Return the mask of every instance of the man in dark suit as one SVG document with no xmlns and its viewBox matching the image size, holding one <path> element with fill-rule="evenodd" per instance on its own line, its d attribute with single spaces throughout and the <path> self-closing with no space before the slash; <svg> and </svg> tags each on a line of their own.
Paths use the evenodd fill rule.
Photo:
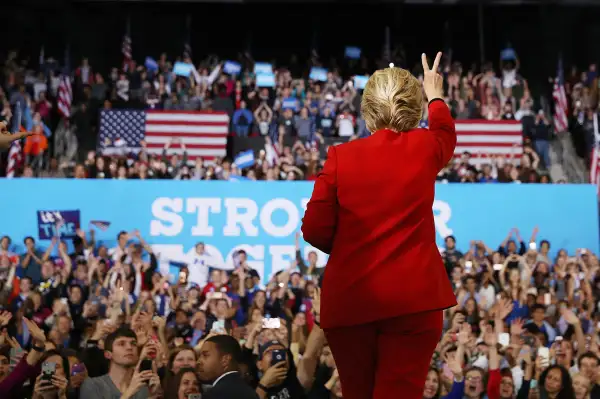
<svg viewBox="0 0 600 399">
<path fill-rule="evenodd" d="M 238 343 L 233 337 L 225 335 L 217 335 L 207 339 L 202 346 L 198 362 L 198 370 L 201 380 L 207 382 L 212 382 L 212 387 L 207 394 L 203 395 L 203 399 L 257 399 L 258 397 L 254 390 L 246 384 L 239 372 L 239 366 L 242 356 L 241 348 Z"/>
</svg>

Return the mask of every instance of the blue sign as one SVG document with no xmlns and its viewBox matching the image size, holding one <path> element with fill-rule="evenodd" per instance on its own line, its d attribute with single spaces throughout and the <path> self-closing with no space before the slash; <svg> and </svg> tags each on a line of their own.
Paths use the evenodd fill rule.
<svg viewBox="0 0 600 399">
<path fill-rule="evenodd" d="M 80 210 L 58 211 L 39 211 L 38 209 L 37 214 L 38 238 L 41 240 L 50 240 L 54 237 L 69 238 L 73 238 L 76 236 L 76 232 L 80 227 Z"/>
<path fill-rule="evenodd" d="M 153 72 L 158 70 L 159 68 L 159 66 L 157 62 L 151 57 L 146 57 L 145 62 L 145 67 L 146 67 L 148 71 Z"/>
<path fill-rule="evenodd" d="M 272 73 L 268 74 L 264 73 L 261 73 L 256 75 L 256 85 L 259 87 L 269 87 L 273 88 L 276 84 L 275 79 L 275 75 Z"/>
<path fill-rule="evenodd" d="M 194 67 L 192 64 L 180 62 L 176 62 L 174 66 L 173 72 L 177 75 L 187 77 L 189 77 Z"/>
<path fill-rule="evenodd" d="M 345 48 L 345 57 L 349 59 L 359 59 L 361 55 L 361 50 L 359 47 L 349 46 Z"/>
<path fill-rule="evenodd" d="M 328 72 L 326 68 L 316 67 L 312 67 L 310 71 L 309 78 L 313 80 L 325 82 L 327 81 L 327 72 Z"/>
<path fill-rule="evenodd" d="M 354 77 L 354 86 L 357 87 L 355 88 L 360 90 L 364 89 L 369 78 L 368 76 L 367 76 L 358 75 Z"/>
<path fill-rule="evenodd" d="M 159 256 L 160 269 L 168 274 L 170 262 L 189 263 L 196 243 L 204 242 L 208 252 L 224 269 L 234 268 L 233 257 L 237 250 L 244 249 L 248 255 L 249 265 L 257 270 L 265 282 L 275 272 L 289 267 L 295 256 L 295 235 L 301 227 L 301 219 L 312 192 L 312 182 L 138 181 L 132 180 L 0 179 L 0 203 L 12 205 L 0 208 L 0 236 L 9 235 L 15 244 L 38 231 L 38 210 L 58 210 L 67 224 L 77 219 L 71 210 L 80 210 L 80 224 L 87 227 L 92 220 L 106 220 L 111 222 L 106 231 L 96 231 L 97 242 L 110 248 L 115 246 L 118 232 L 138 229 Z M 496 248 L 514 227 L 518 228 L 523 239 L 527 241 L 535 227 L 539 228 L 538 240 L 547 239 L 551 242 L 552 257 L 561 247 L 573 254 L 577 248 L 587 248 L 597 253 L 599 248 L 598 205 L 595 185 L 481 184 L 437 184 L 433 207 L 438 245 L 443 246 L 444 236 L 455 235 L 459 250 L 467 251 L 470 240 L 483 240 L 490 248 Z M 306 243 L 300 242 L 303 256 L 314 249 Z M 53 234 L 45 234 L 40 246 L 47 245 Z M 320 266 L 326 263 L 326 254 L 318 253 Z M 39 192 L 53 192 L 52 196 L 40 196 Z M 20 253 L 25 252 L 22 246 L 11 249 Z M 373 200 L 377 202 L 377 193 L 373 191 Z M 47 224 L 56 223 L 48 219 Z"/>
<path fill-rule="evenodd" d="M 504 61 L 516 60 L 516 54 L 513 48 L 507 48 L 501 51 L 501 60 Z"/>
<path fill-rule="evenodd" d="M 231 75 L 239 75 L 241 71 L 241 66 L 239 63 L 232 61 L 226 61 L 223 66 L 223 71 L 228 74 Z"/>
<path fill-rule="evenodd" d="M 270 75 L 268 74 L 273 74 L 272 64 L 268 63 L 261 63 L 257 62 L 254 66 L 254 73 L 258 75 L 259 74 L 265 74 Z"/>
</svg>

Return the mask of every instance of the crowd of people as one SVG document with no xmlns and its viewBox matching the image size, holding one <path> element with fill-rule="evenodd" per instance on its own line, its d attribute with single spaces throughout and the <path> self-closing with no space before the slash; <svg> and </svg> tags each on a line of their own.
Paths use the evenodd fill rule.
<svg viewBox="0 0 600 399">
<path fill-rule="evenodd" d="M 152 246 L 138 231 L 118 233 L 116 246 L 110 249 L 96 241 L 96 232 L 79 231 L 71 243 L 56 237 L 47 248 L 40 248 L 33 237 L 25 237 L 22 244 L 11 241 L 22 238 L 5 236 L 0 240 L 0 387 L 3 397 L 66 398 L 155 398 L 178 399 L 215 398 L 342 398 L 344 393 L 320 322 L 320 283 L 325 267 L 317 266 L 317 254 L 313 252 L 303 259 L 300 234 L 296 236 L 296 258 L 286 269 L 265 277 L 249 266 L 245 251 L 236 252 L 234 269 L 223 269 L 200 242 L 175 277 L 161 272 Z M 599 339 L 600 317 L 596 309 L 600 294 L 600 266 L 596 255 L 583 247 L 572 253 L 552 247 L 536 229 L 527 241 L 515 227 L 495 249 L 480 241 L 470 242 L 466 251 L 459 251 L 455 237 L 447 236 L 442 254 L 449 279 L 456 293 L 458 306 L 445 311 L 444 332 L 434 353 L 423 391 L 423 398 L 491 399 L 534 398 L 587 399 L 600 397 Z"/>
<path fill-rule="evenodd" d="M 287 65 L 274 65 L 275 87 L 259 86 L 253 70 L 254 62 L 247 53 L 238 60 L 242 70 L 237 74 L 227 73 L 226 62 L 212 56 L 199 63 L 197 70 L 188 77 L 175 75 L 172 62 L 163 53 L 152 68 L 130 61 L 125 67 L 112 69 L 108 75 L 94 69 L 91 60 L 83 59 L 72 74 L 72 97 L 70 124 L 58 123 L 56 101 L 61 79 L 59 63 L 49 58 L 35 70 L 20 62 L 17 53 L 13 51 L 4 64 L 4 81 L 0 94 L 3 105 L 0 120 L 9 121 L 18 113 L 22 126 L 40 133 L 26 139 L 21 174 L 26 177 L 155 178 L 223 179 L 229 176 L 227 169 L 237 154 L 204 166 L 204 162 L 181 162 L 182 153 L 173 161 L 172 150 L 160 156 L 135 153 L 120 157 L 96 152 L 98 139 L 99 110 L 115 108 L 182 110 L 210 110 L 227 112 L 231 121 L 231 137 L 257 136 L 265 138 L 265 148 L 254 156 L 267 159 L 243 170 L 232 170 L 252 180 L 311 180 L 322 166 L 328 139 L 352 140 L 370 135 L 360 114 L 361 84 L 355 77 L 366 76 L 373 67 L 366 58 L 345 61 L 329 69 L 324 81 L 308 79 L 309 67 L 321 65 L 316 55 L 305 65 L 293 58 Z M 516 162 L 509 156 L 491 160 L 484 165 L 469 163 L 469 154 L 455 160 L 440 176 L 440 180 L 455 182 L 536 182 L 549 180 L 545 171 L 550 166 L 548 143 L 553 134 L 548 110 L 538 110 L 525 78 L 519 74 L 519 61 L 514 51 L 498 65 L 486 64 L 479 69 L 467 68 L 448 57 L 444 64 L 446 101 L 456 119 L 519 120 L 523 123 L 525 161 Z M 581 82 L 574 82 L 568 88 L 578 120 L 584 125 L 587 120 L 580 108 L 592 98 Z M 581 77 L 587 83 L 595 78 L 588 74 Z M 179 57 L 176 61 L 189 62 L 193 60 Z M 422 77 L 422 72 L 415 68 L 413 73 Z M 173 168 L 173 162 L 183 166 Z"/>
</svg>

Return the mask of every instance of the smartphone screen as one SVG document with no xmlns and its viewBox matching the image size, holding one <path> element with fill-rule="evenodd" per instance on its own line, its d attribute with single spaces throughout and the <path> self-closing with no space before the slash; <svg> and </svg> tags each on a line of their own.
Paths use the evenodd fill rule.
<svg viewBox="0 0 600 399">
<path fill-rule="evenodd" d="M 281 362 L 286 360 L 286 351 L 284 350 L 273 350 L 271 353 L 271 365 L 274 365 Z"/>
<path fill-rule="evenodd" d="M 41 379 L 47 383 L 51 383 L 52 379 L 52 377 L 55 373 L 56 369 L 56 363 L 50 362 L 44 362 L 42 365 L 42 374 Z"/>
<path fill-rule="evenodd" d="M 152 360 L 148 359 L 144 359 L 140 364 L 140 371 L 151 371 L 152 369 Z"/>
<path fill-rule="evenodd" d="M 262 322 L 262 328 L 271 329 L 279 329 L 280 327 L 280 322 L 279 318 L 264 318 Z"/>
<path fill-rule="evenodd" d="M 223 320 L 219 320 L 214 322 L 213 323 L 211 331 L 217 333 L 225 333 L 225 323 Z"/>
<path fill-rule="evenodd" d="M 529 249 L 534 250 L 538 249 L 537 248 L 537 244 L 534 242 L 530 242 L 529 245 Z"/>
<path fill-rule="evenodd" d="M 508 333 L 503 333 L 499 334 L 498 342 L 504 347 L 507 347 L 510 343 L 510 334 Z"/>
<path fill-rule="evenodd" d="M 551 295 L 550 293 L 546 293 L 545 295 L 544 293 L 544 302 L 546 306 L 547 306 L 551 304 Z"/>
</svg>

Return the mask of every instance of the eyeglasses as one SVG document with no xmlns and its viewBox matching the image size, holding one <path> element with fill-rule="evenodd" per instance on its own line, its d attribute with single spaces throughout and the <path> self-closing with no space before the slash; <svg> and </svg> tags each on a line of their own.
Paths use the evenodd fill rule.
<svg viewBox="0 0 600 399">
<path fill-rule="evenodd" d="M 467 381 L 479 382 L 483 379 L 479 376 L 471 376 L 466 378 Z"/>
</svg>

